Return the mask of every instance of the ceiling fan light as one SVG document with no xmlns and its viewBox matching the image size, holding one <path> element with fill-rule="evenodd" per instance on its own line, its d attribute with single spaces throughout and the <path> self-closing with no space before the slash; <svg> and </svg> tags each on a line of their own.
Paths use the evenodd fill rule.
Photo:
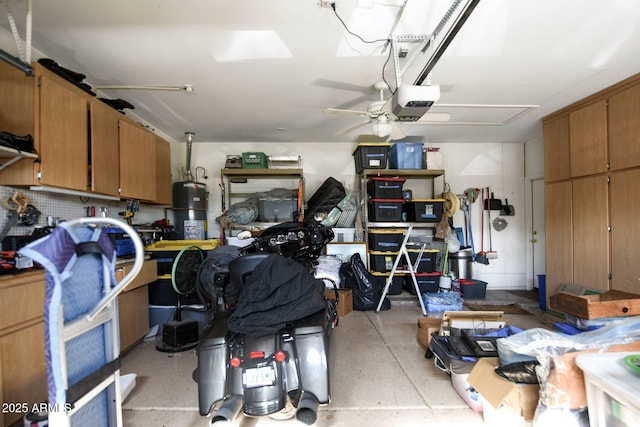
<svg viewBox="0 0 640 427">
<path fill-rule="evenodd" d="M 392 131 L 392 125 L 389 123 L 385 121 L 378 121 L 372 124 L 372 133 L 381 138 L 382 138 L 386 137 L 390 135 Z"/>
</svg>

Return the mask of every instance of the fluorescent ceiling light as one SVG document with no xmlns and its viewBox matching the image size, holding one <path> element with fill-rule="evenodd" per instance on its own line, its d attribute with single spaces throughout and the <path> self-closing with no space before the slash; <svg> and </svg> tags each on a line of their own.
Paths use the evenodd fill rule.
<svg viewBox="0 0 640 427">
<path fill-rule="evenodd" d="M 94 86 L 93 89 L 98 90 L 150 90 L 173 91 L 178 91 L 193 92 L 193 85 L 177 85 L 173 86 L 169 85 L 121 85 L 119 86 Z"/>
</svg>

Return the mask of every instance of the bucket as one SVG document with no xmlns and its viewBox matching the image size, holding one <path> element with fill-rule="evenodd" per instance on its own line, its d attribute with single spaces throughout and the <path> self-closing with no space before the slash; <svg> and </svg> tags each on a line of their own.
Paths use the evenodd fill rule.
<svg viewBox="0 0 640 427">
<path fill-rule="evenodd" d="M 463 279 L 471 279 L 473 276 L 473 256 L 472 249 L 468 248 L 464 248 L 466 249 L 461 249 L 457 252 L 448 254 L 449 262 L 449 269 L 454 273 L 456 278 Z"/>
<path fill-rule="evenodd" d="M 537 275 L 538 281 L 539 308 L 542 309 L 540 310 L 546 311 L 546 275 L 542 274 L 544 275 Z"/>
</svg>

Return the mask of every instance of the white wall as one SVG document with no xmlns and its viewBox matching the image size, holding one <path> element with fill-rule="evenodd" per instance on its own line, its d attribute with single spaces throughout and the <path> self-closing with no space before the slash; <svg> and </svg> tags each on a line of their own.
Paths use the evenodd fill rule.
<svg viewBox="0 0 640 427">
<path fill-rule="evenodd" d="M 489 265 L 475 264 L 475 277 L 488 282 L 491 289 L 526 289 L 527 263 L 525 241 L 525 144 L 503 143 L 469 144 L 437 144 L 443 154 L 446 181 L 453 192 L 460 194 L 470 187 L 477 188 L 490 187 L 496 198 L 507 199 L 515 208 L 516 216 L 504 217 L 509 225 L 502 232 L 492 231 L 492 249 L 498 253 L 498 258 L 491 260 Z M 353 157 L 354 143 L 212 143 L 194 142 L 192 148 L 191 172 L 199 165 L 207 169 L 208 179 L 199 179 L 207 184 L 209 193 L 209 237 L 217 236 L 215 219 L 221 211 L 220 175 L 227 154 L 238 154 L 255 151 L 264 152 L 268 155 L 302 155 L 307 198 L 314 192 L 327 177 L 331 176 L 339 180 L 349 189 L 355 188 L 356 178 Z M 472 226 L 476 251 L 481 250 L 481 202 L 472 205 Z M 178 143 L 177 156 L 172 158 L 174 181 L 182 181 L 184 177 L 179 170 L 186 165 L 186 144 Z M 454 226 L 464 228 L 464 214 L 460 212 L 454 216 Z M 485 250 L 489 250 L 488 233 L 488 221 L 485 216 Z M 494 211 L 493 218 L 499 213 Z"/>
</svg>

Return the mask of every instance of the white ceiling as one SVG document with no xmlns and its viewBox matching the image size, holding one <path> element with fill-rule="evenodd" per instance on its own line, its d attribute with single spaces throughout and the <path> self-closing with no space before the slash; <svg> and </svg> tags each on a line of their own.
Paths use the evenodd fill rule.
<svg viewBox="0 0 640 427">
<path fill-rule="evenodd" d="M 347 32 L 330 8 L 320 7 L 320 0 L 33 0 L 32 43 L 36 58 L 43 54 L 72 70 L 85 74 L 90 85 L 193 85 L 193 92 L 167 92 L 134 90 L 104 91 L 110 98 L 121 98 L 135 105 L 135 114 L 175 140 L 184 141 L 184 131 L 195 132 L 194 142 L 315 142 L 354 141 L 368 126 L 339 137 L 333 133 L 363 119 L 357 116 L 326 114 L 321 111 L 328 107 L 365 110 L 378 96 L 371 86 L 381 78 L 390 47 L 384 42 L 366 44 Z M 541 137 L 540 117 L 640 71 L 640 3 L 636 0 L 482 0 L 430 73 L 431 84 L 440 84 L 442 95 L 430 112 L 450 113 L 449 123 L 400 124 L 407 135 L 424 136 L 429 142 L 522 142 Z M 350 30 L 367 40 L 387 39 L 392 35 L 431 35 L 453 0 L 335 0 L 336 11 Z M 6 15 L 0 18 L 0 48 L 18 57 Z M 24 40 L 26 0 L 8 0 L 21 36 Z M 420 52 L 403 77 L 403 83 L 413 84 L 426 59 Z M 395 88 L 393 60 L 384 68 L 386 80 Z M 478 104 L 476 108 L 462 108 L 457 104 Z"/>
</svg>

